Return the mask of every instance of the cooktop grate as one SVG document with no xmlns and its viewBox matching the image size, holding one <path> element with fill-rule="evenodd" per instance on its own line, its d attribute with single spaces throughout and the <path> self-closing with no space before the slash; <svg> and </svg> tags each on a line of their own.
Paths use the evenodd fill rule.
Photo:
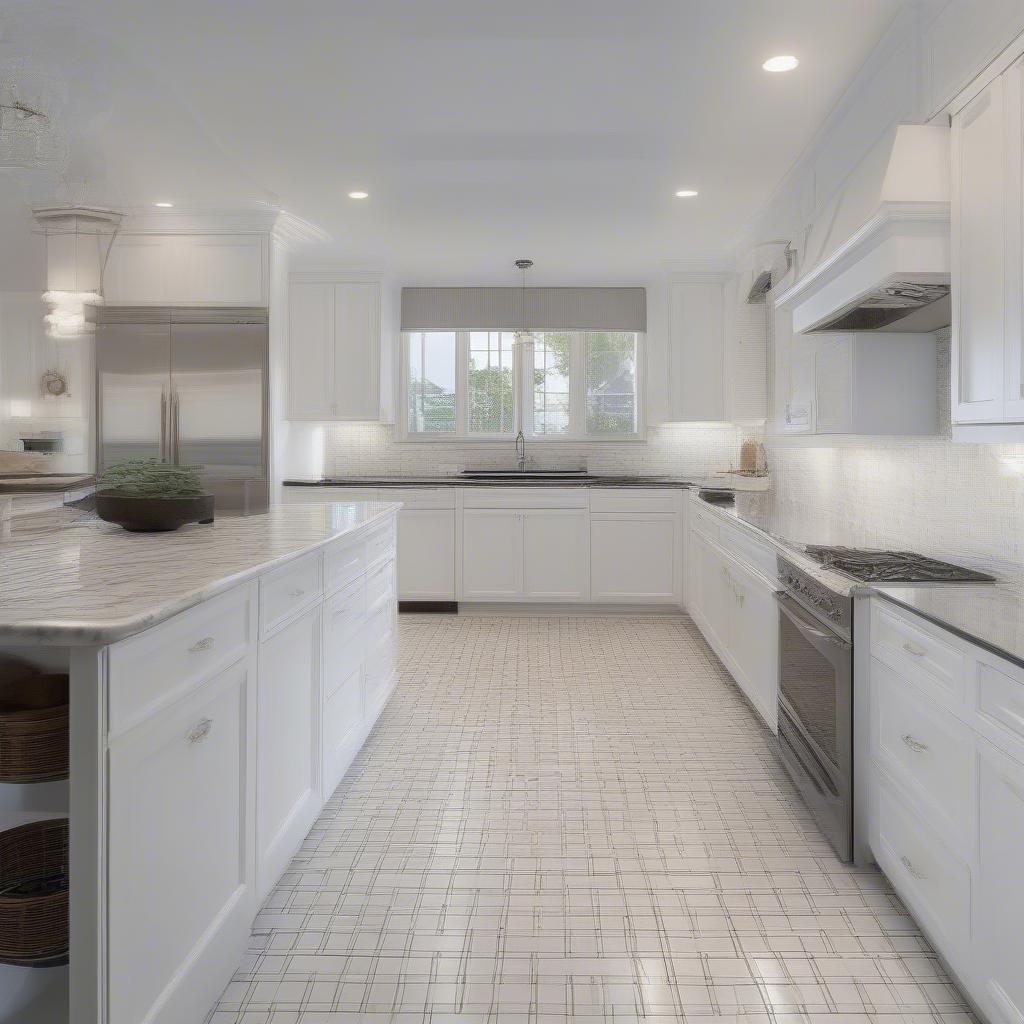
<svg viewBox="0 0 1024 1024">
<path fill-rule="evenodd" d="M 859 549 L 837 546 L 808 545 L 805 551 L 825 568 L 840 572 L 865 582 L 905 582 L 909 583 L 940 582 L 994 582 L 994 577 L 980 572 L 927 557 L 914 552 Z"/>
</svg>

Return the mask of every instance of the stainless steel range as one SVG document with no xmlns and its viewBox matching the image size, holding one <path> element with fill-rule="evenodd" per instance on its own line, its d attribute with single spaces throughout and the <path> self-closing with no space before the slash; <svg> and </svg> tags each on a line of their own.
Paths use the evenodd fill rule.
<svg viewBox="0 0 1024 1024">
<path fill-rule="evenodd" d="M 847 862 L 853 856 L 853 584 L 845 585 L 840 575 L 854 581 L 920 583 L 991 582 L 994 577 L 909 552 L 891 552 L 808 545 L 805 553 L 835 575 L 829 584 L 780 556 L 776 563 L 781 590 L 776 595 L 780 610 L 778 737 L 782 762 L 840 859 Z"/>
</svg>

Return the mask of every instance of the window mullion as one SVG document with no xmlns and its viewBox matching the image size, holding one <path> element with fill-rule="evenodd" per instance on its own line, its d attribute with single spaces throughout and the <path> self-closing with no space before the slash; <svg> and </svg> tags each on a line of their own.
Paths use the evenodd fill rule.
<svg viewBox="0 0 1024 1024">
<path fill-rule="evenodd" d="M 575 332 L 573 336 L 570 361 L 570 402 L 569 433 L 571 437 L 577 438 L 585 436 L 586 416 L 585 411 L 586 403 L 585 336 L 582 332 Z"/>
<path fill-rule="evenodd" d="M 456 403 L 455 436 L 461 438 L 468 437 L 469 414 L 468 410 L 469 332 L 456 332 Z"/>
</svg>

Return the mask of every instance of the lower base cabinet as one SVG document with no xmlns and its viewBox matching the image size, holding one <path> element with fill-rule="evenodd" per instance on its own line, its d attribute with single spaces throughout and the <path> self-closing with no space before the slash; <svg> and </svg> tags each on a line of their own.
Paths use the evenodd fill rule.
<svg viewBox="0 0 1024 1024">
<path fill-rule="evenodd" d="M 870 849 L 897 892 L 988 1024 L 1020 1024 L 1024 1019 L 1024 889 L 1021 866 L 1024 853 L 1024 670 L 880 598 L 871 598 L 871 620 L 869 826 Z"/>
<path fill-rule="evenodd" d="M 400 511 L 398 530 L 398 597 L 404 601 L 452 601 L 456 600 L 455 573 L 455 511 L 450 509 L 423 509 L 411 508 Z"/>
<path fill-rule="evenodd" d="M 524 569 L 522 598 L 529 601 L 557 603 L 587 601 L 590 593 L 589 538 L 589 512 L 584 509 L 536 509 L 521 513 Z"/>
<path fill-rule="evenodd" d="M 773 732 L 777 729 L 778 672 L 778 614 L 773 587 L 759 575 L 696 530 L 691 530 L 687 552 L 688 592 L 688 611 L 709 644 L 722 661 L 757 712 Z"/>
<path fill-rule="evenodd" d="M 111 741 L 109 753 L 109 890 L 108 894 L 109 1024 L 137 1024 L 141 1021 L 203 1020 L 209 1009 L 209 991 L 221 983 L 224 961 L 234 961 L 247 936 L 256 907 L 254 852 L 248 838 L 252 815 L 250 778 L 254 682 L 247 663 L 240 663 L 211 679 L 175 705 Z"/>
<path fill-rule="evenodd" d="M 258 742 L 259 756 L 257 818 L 259 894 L 264 897 L 280 877 L 297 846 L 307 834 L 318 813 L 318 740 L 316 725 L 319 715 L 319 677 L 320 609 L 316 606 L 260 644 L 259 661 Z"/>
<path fill-rule="evenodd" d="M 679 566 L 681 562 L 679 516 L 671 513 L 626 513 L 592 513 L 590 522 L 591 599 L 595 602 L 661 604 L 682 602 L 678 584 Z"/>
</svg>

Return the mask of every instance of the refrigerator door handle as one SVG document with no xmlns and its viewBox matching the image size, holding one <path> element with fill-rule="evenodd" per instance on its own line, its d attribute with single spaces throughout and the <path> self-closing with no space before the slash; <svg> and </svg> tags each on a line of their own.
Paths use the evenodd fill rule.
<svg viewBox="0 0 1024 1024">
<path fill-rule="evenodd" d="M 179 398 L 176 392 L 172 392 L 171 401 L 171 452 L 170 461 L 174 464 L 178 464 L 179 460 Z"/>
<path fill-rule="evenodd" d="M 160 461 L 169 461 L 168 453 L 167 432 L 168 410 L 168 401 L 166 389 L 161 388 L 160 423 Z"/>
</svg>

